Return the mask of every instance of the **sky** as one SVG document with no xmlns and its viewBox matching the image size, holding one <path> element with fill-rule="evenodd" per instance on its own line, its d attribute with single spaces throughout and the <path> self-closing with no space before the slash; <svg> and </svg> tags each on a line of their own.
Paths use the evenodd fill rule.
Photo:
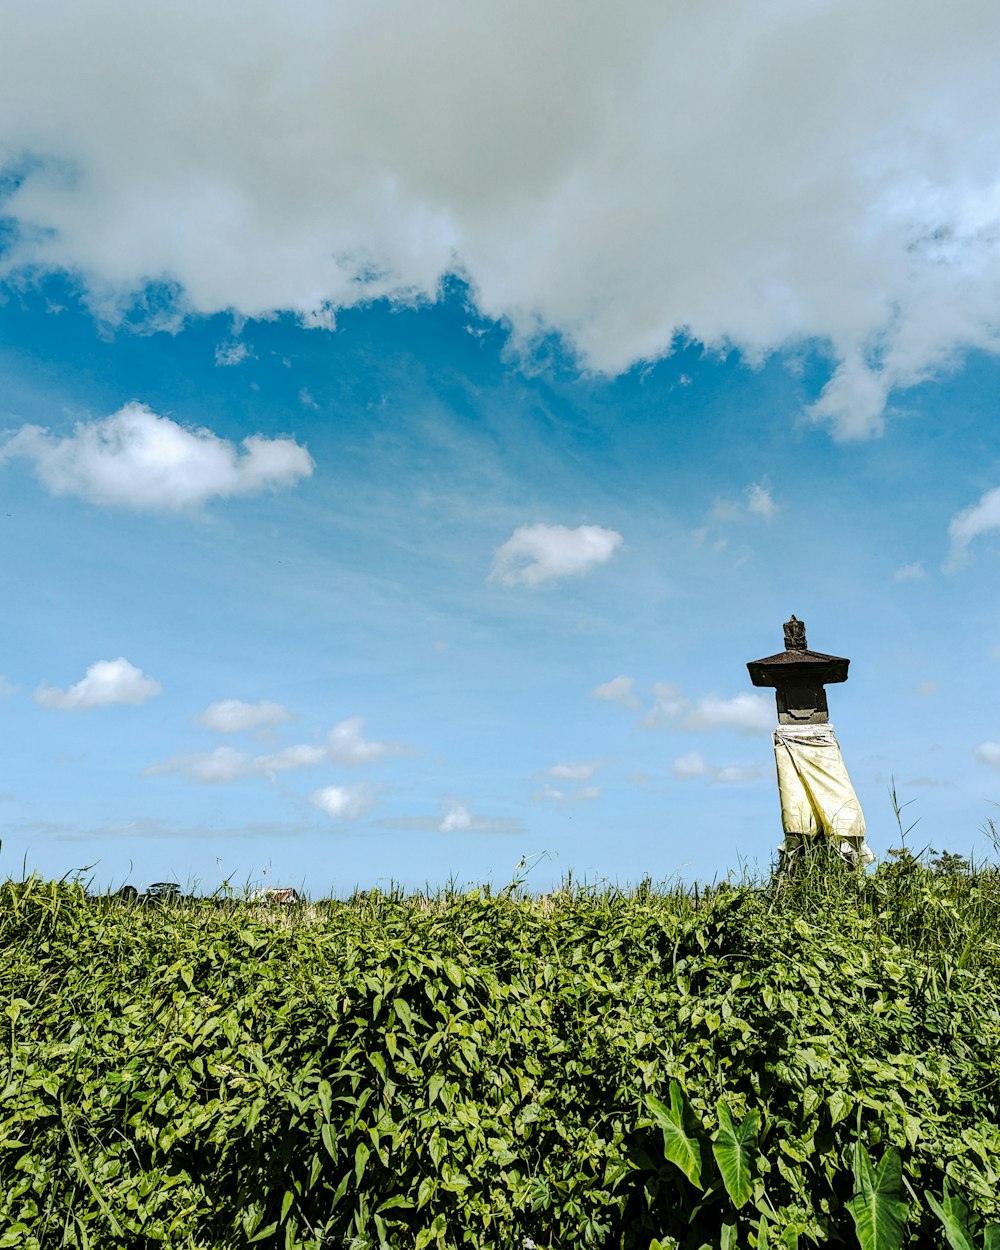
<svg viewBox="0 0 1000 1250">
<path fill-rule="evenodd" d="M 722 879 L 767 870 L 782 835 L 772 745 L 774 697 L 751 686 L 745 663 L 782 649 L 782 622 L 797 614 L 814 649 L 851 658 L 849 682 L 828 688 L 830 714 L 878 856 L 900 845 L 995 857 L 989 822 L 1000 819 L 1000 432 L 1000 12 L 995 5 L 782 0 L 652 3 L 233 3 L 138 6 L 119 0 L 10 0 L 0 52 L 0 745 L 0 875 L 79 876 L 101 889 L 173 879 L 195 890 L 287 883 L 318 897 L 374 886 L 504 885 L 529 868 L 528 887 Z"/>
</svg>

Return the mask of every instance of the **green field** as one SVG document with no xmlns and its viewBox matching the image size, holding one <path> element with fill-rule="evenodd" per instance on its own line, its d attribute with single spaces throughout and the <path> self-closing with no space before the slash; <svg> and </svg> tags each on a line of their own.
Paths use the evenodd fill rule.
<svg viewBox="0 0 1000 1250">
<path fill-rule="evenodd" d="M 1000 871 L 944 856 L 916 860 L 903 855 L 860 877 L 821 861 L 794 883 L 620 889 L 573 887 L 536 899 L 522 885 L 415 897 L 374 892 L 280 911 L 222 899 L 144 907 L 86 898 L 81 886 L 30 880 L 0 885 L 0 1062 L 0 1246 L 47 1250 L 57 1247 L 429 1247 L 602 1247 L 911 1246 L 998 1247 L 1000 1212 Z"/>
</svg>

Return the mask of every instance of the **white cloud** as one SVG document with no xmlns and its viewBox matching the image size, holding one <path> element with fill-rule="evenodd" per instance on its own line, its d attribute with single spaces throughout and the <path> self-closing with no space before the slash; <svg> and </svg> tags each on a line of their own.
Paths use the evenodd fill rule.
<svg viewBox="0 0 1000 1250">
<path fill-rule="evenodd" d="M 450 800 L 445 804 L 442 816 L 434 827 L 441 833 L 509 833 L 522 831 L 523 825 L 519 819 L 490 818 L 479 816 L 464 802 L 457 800 Z"/>
<path fill-rule="evenodd" d="M 326 747 L 306 744 L 297 744 L 284 747 L 273 753 L 251 755 L 228 746 L 220 746 L 209 752 L 178 755 L 144 770 L 144 775 L 178 774 L 196 782 L 215 784 L 223 784 L 254 777 L 263 777 L 273 781 L 277 774 L 294 771 L 324 762 L 329 758 Z"/>
<path fill-rule="evenodd" d="M 705 696 L 697 701 L 683 720 L 683 728 L 692 731 L 704 731 L 719 728 L 732 728 L 747 734 L 772 732 L 776 722 L 776 714 L 773 700 L 761 695 L 744 692 L 727 699 L 712 695 Z"/>
<path fill-rule="evenodd" d="M 894 576 L 894 580 L 898 582 L 924 580 L 927 575 L 920 561 L 899 567 L 895 571 Z"/>
<path fill-rule="evenodd" d="M 766 520 L 773 519 L 779 510 L 779 506 L 775 501 L 768 488 L 760 483 L 752 483 L 747 489 L 746 493 L 748 514 Z"/>
<path fill-rule="evenodd" d="M 557 788 L 546 782 L 540 790 L 533 792 L 531 796 L 534 801 L 539 802 L 574 803 L 584 801 L 595 801 L 602 798 L 603 790 L 600 785 L 579 787 L 569 791 Z"/>
<path fill-rule="evenodd" d="M 178 773 L 192 780 L 208 784 L 226 784 L 254 774 L 253 761 L 247 754 L 229 746 L 218 746 L 212 752 L 177 756 L 162 763 L 145 768 L 144 774 L 149 776 Z"/>
<path fill-rule="evenodd" d="M 720 784 L 745 784 L 755 780 L 760 776 L 759 769 L 751 767 L 731 765 L 719 768 L 714 772 L 713 780 Z"/>
<path fill-rule="evenodd" d="M 979 744 L 974 750 L 974 756 L 980 762 L 988 765 L 991 767 L 1000 769 L 1000 743 L 988 740 Z"/>
<path fill-rule="evenodd" d="M 746 488 L 743 500 L 717 499 L 712 506 L 710 517 L 712 521 L 721 524 L 745 521 L 750 517 L 769 521 L 775 517 L 780 509 L 767 486 L 755 481 Z M 708 535 L 708 530 L 695 530 L 696 541 L 703 541 Z M 724 540 L 716 541 L 715 548 L 720 551 L 725 545 Z"/>
<path fill-rule="evenodd" d="M 554 765 L 548 771 L 548 775 L 561 780 L 582 781 L 587 781 L 605 766 L 605 760 L 595 760 L 568 762 Z"/>
<path fill-rule="evenodd" d="M 307 450 L 289 438 L 270 439 L 254 434 L 242 440 L 242 451 L 205 429 L 190 430 L 140 404 L 130 403 L 106 419 L 77 423 L 73 434 L 59 439 L 39 426 L 26 425 L 10 438 L 0 453 L 0 463 L 15 456 L 32 460 L 37 477 L 53 496 L 72 495 L 97 504 L 122 506 L 140 510 L 174 511 L 199 507 L 214 498 L 224 498 L 289 485 L 313 472 L 313 462 Z"/>
<path fill-rule="evenodd" d="M 654 702 L 652 707 L 643 718 L 643 725 L 648 728 L 652 728 L 666 720 L 673 720 L 678 716 L 689 706 L 689 702 L 675 685 L 661 682 L 653 684 L 652 691 Z"/>
<path fill-rule="evenodd" d="M 12 696 L 18 690 L 17 686 L 8 681 L 4 676 L 0 675 L 0 697 L 5 698 Z"/>
<path fill-rule="evenodd" d="M 35 698 L 41 705 L 62 710 L 83 710 L 114 704 L 141 705 L 162 692 L 162 687 L 158 681 L 149 677 L 123 657 L 112 660 L 98 661 L 90 666 L 81 680 L 67 689 L 61 690 L 42 685 L 35 693 Z"/>
<path fill-rule="evenodd" d="M 254 354 L 247 344 L 241 341 L 231 341 L 217 344 L 214 355 L 215 364 L 220 367 L 231 367 L 236 366 L 248 359 L 254 358 Z"/>
<path fill-rule="evenodd" d="M 210 752 L 178 755 L 144 770 L 146 775 L 179 774 L 197 782 L 225 783 L 252 777 L 263 777 L 273 781 L 277 775 L 328 762 L 350 767 L 373 763 L 387 756 L 405 753 L 407 748 L 395 744 L 364 739 L 361 732 L 365 719 L 356 717 L 341 722 L 330 731 L 325 744 L 290 744 L 272 752 L 252 755 L 227 746 L 219 747 Z M 210 728 L 225 732 L 249 729 L 263 724 L 276 725 L 288 720 L 291 715 L 280 705 L 272 703 L 246 704 L 236 699 L 210 705 L 198 719 Z"/>
<path fill-rule="evenodd" d="M 444 833 L 485 833 L 502 834 L 523 832 L 523 822 L 516 818 L 485 818 L 478 815 L 462 800 L 450 799 L 441 803 L 438 814 L 433 816 L 408 816 L 383 818 L 375 822 L 379 827 L 412 831 L 422 831 Z"/>
<path fill-rule="evenodd" d="M 468 808 L 463 803 L 452 803 L 448 808 L 439 826 L 439 831 L 444 833 L 469 830 L 473 823 L 473 817 Z"/>
<path fill-rule="evenodd" d="M 720 348 L 735 344 L 754 362 L 791 343 L 827 342 L 836 371 L 812 414 L 846 438 L 878 433 L 890 388 L 911 385 L 970 348 L 996 349 L 1000 265 L 993 98 L 1000 11 L 987 0 L 961 5 L 738 3 L 566 7 L 532 2 L 354 6 L 180 1 L 159 6 L 14 0 L 5 6 L 0 62 L 0 149 L 21 174 L 4 208 L 16 225 L 5 270 L 67 270 L 80 278 L 100 316 L 111 317 L 152 278 L 177 287 L 182 308 L 255 317 L 287 309 L 311 324 L 331 324 L 336 310 L 377 298 L 435 298 L 444 273 L 461 272 L 485 315 L 508 319 L 522 339 L 550 326 L 564 333 L 590 368 L 613 371 L 666 353 L 679 336 Z"/>
<path fill-rule="evenodd" d="M 386 756 L 403 753 L 406 749 L 393 743 L 368 740 L 363 737 L 362 731 L 365 721 L 363 717 L 353 717 L 338 723 L 330 732 L 328 738 L 329 754 L 334 763 L 354 767 L 374 762 Z"/>
<path fill-rule="evenodd" d="M 690 732 L 701 732 L 730 728 L 744 734 L 771 732 L 776 722 L 773 700 L 765 696 L 747 692 L 742 692 L 728 699 L 712 694 L 706 695 L 695 701 L 684 696 L 677 686 L 667 683 L 655 683 L 652 688 L 653 705 L 643 718 L 642 725 L 647 728 L 654 728 L 666 722 L 678 723 L 683 730 Z"/>
<path fill-rule="evenodd" d="M 941 682 L 933 680 L 925 680 L 912 687 L 912 693 L 920 697 L 930 697 L 938 693 L 941 688 Z"/>
<path fill-rule="evenodd" d="M 213 702 L 195 719 L 207 728 L 219 732 L 228 733 L 244 731 L 262 726 L 274 726 L 283 724 L 291 719 L 291 713 L 283 706 L 275 702 L 263 701 L 253 704 L 236 699 Z"/>
<path fill-rule="evenodd" d="M 979 535 L 1000 528 L 1000 486 L 986 492 L 976 504 L 967 508 L 955 516 L 949 526 L 949 534 L 951 541 L 951 550 L 947 568 L 953 569 L 965 559 L 969 544 Z"/>
<path fill-rule="evenodd" d="M 309 796 L 309 801 L 332 819 L 346 821 L 355 819 L 371 807 L 377 797 L 377 789 L 365 782 L 357 785 L 347 786 L 332 785 L 315 791 Z"/>
<path fill-rule="evenodd" d="M 614 702 L 630 708 L 637 708 L 640 704 L 634 693 L 634 678 L 626 676 L 620 676 L 597 686 L 591 692 L 593 697 L 605 701 Z"/>
<path fill-rule="evenodd" d="M 296 770 L 323 762 L 329 757 L 325 747 L 306 744 L 298 744 L 282 748 L 276 752 L 255 757 L 253 761 L 253 770 L 272 780 L 276 774 Z"/>
<path fill-rule="evenodd" d="M 624 540 L 616 531 L 592 525 L 583 525 L 573 528 L 560 525 L 535 524 L 518 528 L 509 539 L 496 550 L 490 578 L 499 580 L 506 586 L 522 585 L 535 586 L 548 580 L 585 573 L 609 560 Z"/>
<path fill-rule="evenodd" d="M 703 776 L 708 772 L 708 765 L 701 753 L 693 751 L 682 756 L 675 758 L 672 764 L 672 771 L 675 777 L 682 779 L 690 779 Z"/>
<path fill-rule="evenodd" d="M 759 770 L 753 767 L 733 765 L 718 767 L 708 762 L 701 753 L 694 751 L 676 758 L 672 763 L 672 774 L 679 780 L 701 779 L 710 784 L 746 784 L 759 778 Z"/>
</svg>

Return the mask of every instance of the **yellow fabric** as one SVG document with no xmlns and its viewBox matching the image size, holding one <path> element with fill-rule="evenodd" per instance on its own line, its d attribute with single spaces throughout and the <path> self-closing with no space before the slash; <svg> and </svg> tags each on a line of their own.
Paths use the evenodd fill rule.
<svg viewBox="0 0 1000 1250">
<path fill-rule="evenodd" d="M 863 813 L 845 767 L 832 724 L 812 725 L 779 725 L 774 734 L 774 742 L 783 827 L 786 834 L 799 834 L 811 837 L 823 835 L 839 840 L 846 839 L 858 846 L 863 843 L 866 831 Z"/>
</svg>

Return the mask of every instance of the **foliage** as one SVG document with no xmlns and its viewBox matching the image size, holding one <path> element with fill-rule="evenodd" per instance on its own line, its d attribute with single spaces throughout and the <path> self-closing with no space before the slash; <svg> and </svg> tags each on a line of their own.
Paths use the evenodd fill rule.
<svg viewBox="0 0 1000 1250">
<path fill-rule="evenodd" d="M 0 884 L 0 1064 L 0 1247 L 122 1247 L 448 1250 L 453 1247 L 688 1248 L 846 1246 L 874 1250 L 942 1244 L 997 1248 L 1000 1205 L 1000 873 L 949 861 L 943 869 L 906 855 L 866 876 L 822 860 L 782 884 L 622 890 L 567 887 L 549 898 L 488 889 L 415 897 L 376 892 L 280 911 L 231 901 L 169 900 L 154 908 L 87 899 L 79 886 L 30 880 Z"/>
</svg>

